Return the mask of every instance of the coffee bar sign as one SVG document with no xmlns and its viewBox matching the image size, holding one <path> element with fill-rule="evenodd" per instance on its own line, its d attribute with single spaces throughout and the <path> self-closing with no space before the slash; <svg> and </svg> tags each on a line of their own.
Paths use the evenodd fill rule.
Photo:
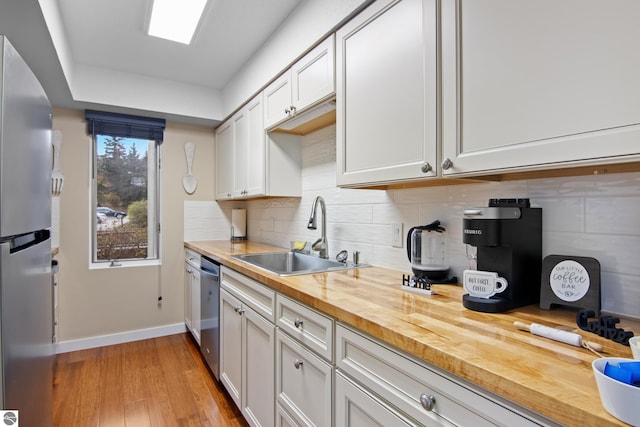
<svg viewBox="0 0 640 427">
<path fill-rule="evenodd" d="M 556 255 L 550 255 L 543 260 L 541 282 L 540 308 L 550 309 L 552 305 L 568 306 L 583 309 L 589 309 L 599 312 L 600 308 L 600 263 L 593 258 Z"/>
</svg>

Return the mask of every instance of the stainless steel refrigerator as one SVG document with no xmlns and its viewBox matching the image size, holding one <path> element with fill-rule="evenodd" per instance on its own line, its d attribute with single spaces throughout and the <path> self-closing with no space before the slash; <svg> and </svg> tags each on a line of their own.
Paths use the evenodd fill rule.
<svg viewBox="0 0 640 427">
<path fill-rule="evenodd" d="M 52 426 L 52 405 L 54 348 L 53 343 L 50 227 L 51 223 L 51 140 L 52 117 L 51 106 L 38 80 L 18 53 L 4 36 L 0 36 L 0 343 L 0 400 L 3 410 L 17 411 L 19 426 Z"/>
</svg>

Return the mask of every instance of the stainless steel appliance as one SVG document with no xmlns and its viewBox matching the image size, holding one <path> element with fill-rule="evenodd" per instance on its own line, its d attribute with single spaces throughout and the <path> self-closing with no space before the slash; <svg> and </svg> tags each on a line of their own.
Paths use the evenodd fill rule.
<svg viewBox="0 0 640 427">
<path fill-rule="evenodd" d="M 52 426 L 52 400 L 54 349 L 53 342 L 50 228 L 51 224 L 51 136 L 52 121 L 51 107 L 40 83 L 6 37 L 0 35 L 0 302 L 0 401 L 4 410 L 18 411 L 18 422 L 25 426 Z"/>
<path fill-rule="evenodd" d="M 482 312 L 500 312 L 539 302 L 542 253 L 542 208 L 531 208 L 529 199 L 490 199 L 488 207 L 470 208 L 464 210 L 463 227 L 463 243 L 474 246 L 477 250 L 476 254 L 477 270 L 465 270 L 464 287 L 470 293 L 463 295 L 463 305 L 467 308 Z"/>
<path fill-rule="evenodd" d="M 200 349 L 202 354 L 215 378 L 219 381 L 219 317 L 220 311 L 219 307 L 220 289 L 220 264 L 208 257 L 202 255 L 201 260 L 201 277 L 200 281 L 201 295 L 201 344 Z"/>
</svg>

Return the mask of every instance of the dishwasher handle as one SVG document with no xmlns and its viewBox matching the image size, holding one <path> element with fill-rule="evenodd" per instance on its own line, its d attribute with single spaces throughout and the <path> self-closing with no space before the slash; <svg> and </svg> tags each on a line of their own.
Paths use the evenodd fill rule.
<svg viewBox="0 0 640 427">
<path fill-rule="evenodd" d="M 201 267 L 201 274 L 203 275 L 212 277 L 218 280 L 220 276 L 219 273 L 219 271 L 216 271 L 204 268 Z"/>
</svg>

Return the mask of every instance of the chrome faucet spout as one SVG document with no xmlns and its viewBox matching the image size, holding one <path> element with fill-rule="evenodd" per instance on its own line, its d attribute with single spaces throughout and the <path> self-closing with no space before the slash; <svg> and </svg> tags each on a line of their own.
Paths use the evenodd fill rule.
<svg viewBox="0 0 640 427">
<path fill-rule="evenodd" d="M 321 232 L 321 238 L 314 242 L 312 246 L 312 250 L 319 252 L 319 257 L 327 259 L 328 257 L 328 245 L 326 237 L 326 207 L 324 199 L 321 196 L 317 196 L 313 203 L 311 213 L 307 227 L 308 229 L 317 230 L 317 226 L 316 217 L 317 219 L 316 208 L 319 203 L 320 205 L 322 215 Z"/>
</svg>

